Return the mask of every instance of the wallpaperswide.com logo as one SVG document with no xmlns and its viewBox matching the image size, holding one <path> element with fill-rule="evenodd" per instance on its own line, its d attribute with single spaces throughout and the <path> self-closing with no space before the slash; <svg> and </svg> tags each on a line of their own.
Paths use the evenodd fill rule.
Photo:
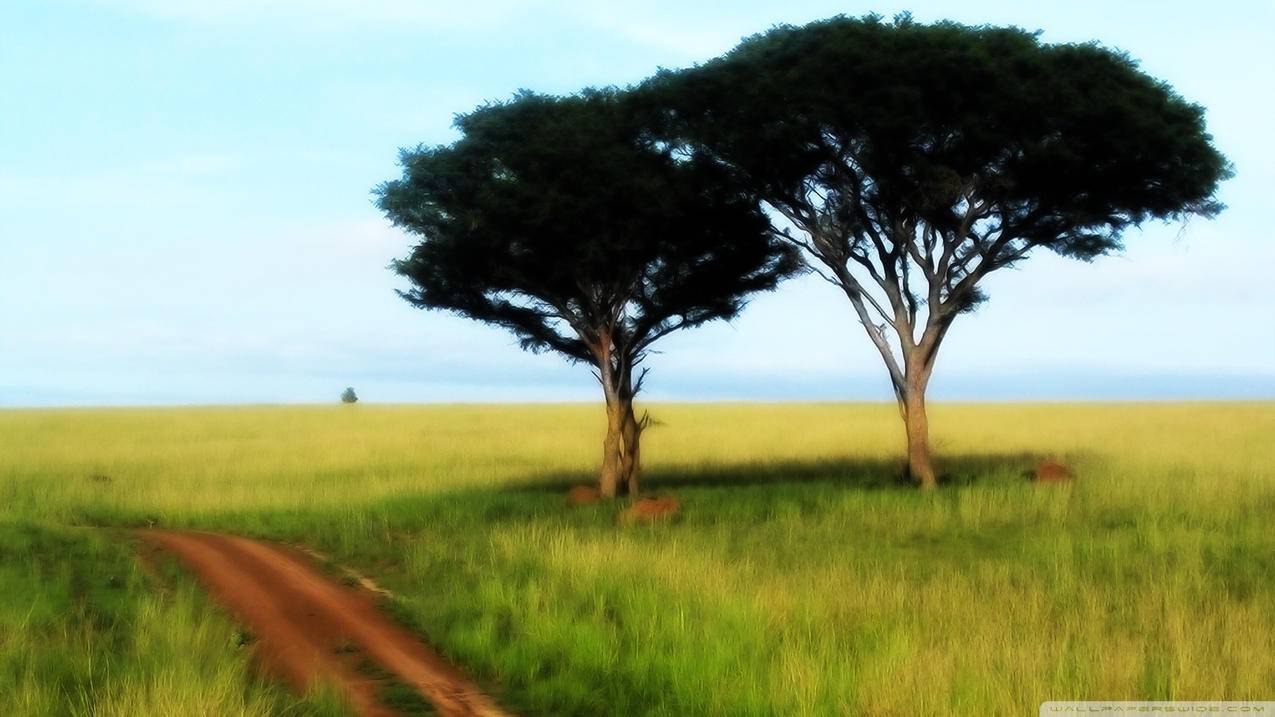
<svg viewBox="0 0 1275 717">
<path fill-rule="evenodd" d="M 1061 717 L 1067 715 L 1231 715 L 1267 715 L 1275 717 L 1275 701 L 1050 701 L 1041 704 L 1039 713 L 1040 717 Z"/>
</svg>

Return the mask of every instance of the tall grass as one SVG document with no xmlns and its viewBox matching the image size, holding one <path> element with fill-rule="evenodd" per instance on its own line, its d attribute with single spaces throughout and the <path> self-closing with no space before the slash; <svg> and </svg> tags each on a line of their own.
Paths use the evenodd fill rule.
<svg viewBox="0 0 1275 717">
<path fill-rule="evenodd" d="M 268 715 L 345 715 L 349 710 L 329 693 L 298 699 L 256 676 L 239 630 L 211 607 L 192 583 L 159 564 L 146 573 L 119 535 L 9 521 L 0 523 L 0 693 L 0 715 L 82 715 L 132 717 L 138 715 L 223 715 L 231 717 L 264 717 Z"/>
<path fill-rule="evenodd" d="M 899 419 L 891 406 L 830 404 L 658 405 L 644 447 L 649 487 L 681 499 L 684 512 L 668 525 L 621 527 L 611 505 L 568 510 L 560 496 L 567 485 L 590 479 L 601 445 L 600 415 L 594 406 L 304 407 L 0 412 L 0 498 L 24 519 L 49 524 L 202 526 L 307 542 L 371 573 L 399 595 L 391 608 L 487 683 L 510 706 L 539 714 L 1009 714 L 1031 712 L 1045 699 L 1270 698 L 1275 676 L 1275 404 L 939 404 L 931 409 L 936 444 L 951 483 L 930 496 L 898 484 Z M 1065 459 L 1080 476 L 1072 486 L 1033 486 L 1020 474 L 1043 456 Z"/>
</svg>

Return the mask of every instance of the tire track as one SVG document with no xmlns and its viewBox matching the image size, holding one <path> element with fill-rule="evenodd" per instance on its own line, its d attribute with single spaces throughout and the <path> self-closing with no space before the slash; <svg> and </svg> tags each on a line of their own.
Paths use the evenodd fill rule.
<svg viewBox="0 0 1275 717">
<path fill-rule="evenodd" d="M 139 533 L 146 543 L 175 555 L 195 573 L 211 594 L 255 634 L 260 663 L 302 692 L 319 679 L 335 684 L 349 695 L 354 706 L 364 717 L 388 717 L 397 713 L 377 700 L 382 683 L 357 669 L 361 656 L 372 661 L 418 691 L 445 717 L 502 717 L 506 715 L 467 678 L 413 635 L 381 614 L 369 592 L 353 590 L 320 574 L 301 552 L 284 546 L 240 537 L 203 532 L 146 530 Z"/>
</svg>

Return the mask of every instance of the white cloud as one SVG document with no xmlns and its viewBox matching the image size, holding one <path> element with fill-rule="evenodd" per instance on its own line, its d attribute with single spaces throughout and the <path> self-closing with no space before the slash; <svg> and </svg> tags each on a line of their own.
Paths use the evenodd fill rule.
<svg viewBox="0 0 1275 717">
<path fill-rule="evenodd" d="M 520 13 L 541 9 L 545 3 L 522 0 L 485 0 L 470 3 L 442 2 L 431 0 L 218 0 L 214 3 L 195 0 L 89 0 L 99 6 L 182 22 L 231 25 L 246 23 L 279 22 L 295 27 L 340 29 L 352 25 L 402 25 L 448 28 L 475 27 L 506 20 Z"/>
<path fill-rule="evenodd" d="M 198 189 L 191 182 L 232 174 L 248 166 L 239 155 L 213 152 L 195 152 L 76 174 L 25 174 L 13 172 L 0 172 L 0 208 L 11 207 L 16 211 L 54 204 L 64 207 L 68 198 L 73 198 L 78 208 L 150 205 L 172 199 L 184 193 L 194 195 Z"/>
<path fill-rule="evenodd" d="M 575 21 L 591 27 L 605 35 L 640 46 L 671 52 L 670 63 L 689 63 L 716 55 L 732 47 L 741 37 L 760 29 L 756 10 L 733 17 L 716 8 L 674 3 L 553 2 L 549 0 L 475 0 L 471 2 L 444 2 L 436 0 L 220 0 L 214 3 L 189 0 L 86 0 L 94 4 L 116 10 L 182 23 L 224 27 L 269 25 L 275 31 L 343 32 L 355 27 L 385 27 L 440 30 L 450 32 L 481 30 L 526 23 L 549 26 L 548 20 Z"/>
<path fill-rule="evenodd" d="M 244 163 L 240 157 L 227 154 L 206 153 L 183 155 L 147 167 L 154 171 L 186 176 L 203 176 L 225 174 L 242 168 Z"/>
<path fill-rule="evenodd" d="M 646 3 L 625 5 L 621 10 L 588 4 L 580 8 L 584 20 L 603 32 L 639 45 L 672 53 L 669 64 L 689 64 L 716 56 L 733 47 L 749 29 L 737 29 L 727 18 L 719 18 L 711 22 L 705 22 L 685 12 L 685 6 L 672 11 L 674 19 L 670 20 L 668 14 L 654 15 Z"/>
</svg>

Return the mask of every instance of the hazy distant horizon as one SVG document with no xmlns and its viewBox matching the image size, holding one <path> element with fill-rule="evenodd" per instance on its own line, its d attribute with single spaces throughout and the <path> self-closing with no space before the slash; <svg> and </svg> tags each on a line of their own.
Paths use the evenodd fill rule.
<svg viewBox="0 0 1275 717">
<path fill-rule="evenodd" d="M 975 377 L 949 377 L 934 382 L 930 403 L 975 403 L 1202 402 L 1275 401 L 1275 375 L 1249 376 L 1116 376 L 1051 374 L 1047 376 L 1018 376 L 989 389 L 987 380 Z M 602 399 L 597 387 L 560 377 L 536 382 L 533 389 L 494 385 L 483 386 L 481 392 L 466 386 L 452 387 L 453 394 L 431 393 L 428 386 L 411 388 L 385 386 L 376 382 L 352 383 L 361 403 L 385 405 L 520 404 L 595 403 Z M 775 381 L 766 390 L 740 391 L 739 387 L 703 386 L 698 390 L 688 385 L 675 386 L 672 390 L 645 390 L 638 400 L 663 403 L 893 403 L 887 384 L 883 391 L 874 377 L 862 376 L 858 382 L 851 377 L 827 389 L 802 381 Z M 69 399 L 54 395 L 24 394 L 0 385 L 0 408 L 47 408 L 318 405 L 338 404 L 342 384 L 324 395 L 283 394 L 221 399 L 206 395 L 191 399 L 174 396 L 107 394 Z"/>
</svg>

